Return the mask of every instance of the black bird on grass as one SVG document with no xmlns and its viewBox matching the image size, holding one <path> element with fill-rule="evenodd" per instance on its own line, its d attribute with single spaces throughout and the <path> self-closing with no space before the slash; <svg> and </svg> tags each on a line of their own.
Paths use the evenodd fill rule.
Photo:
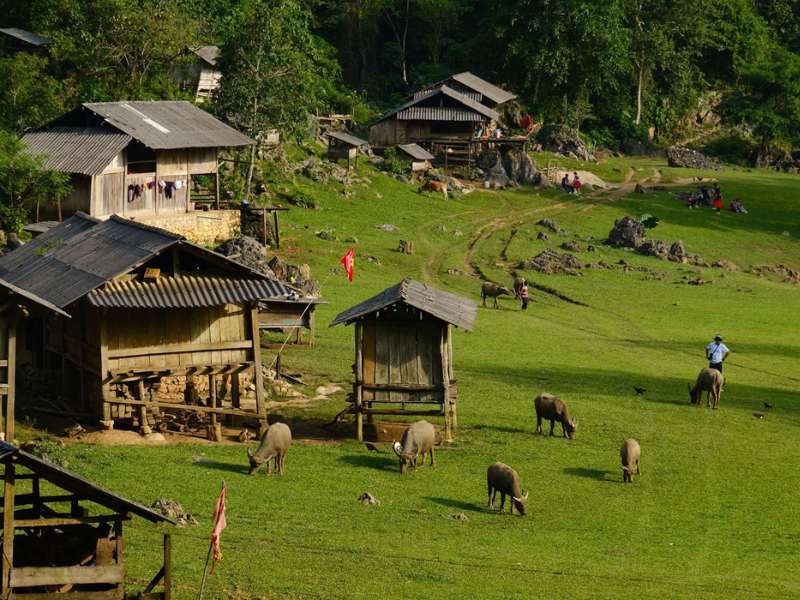
<svg viewBox="0 0 800 600">
<path fill-rule="evenodd" d="M 764 408 L 768 410 L 772 409 L 772 404 L 768 403 L 769 402 L 764 402 Z"/>
<path fill-rule="evenodd" d="M 368 451 L 373 452 L 380 452 L 376 444 L 370 442 L 366 442 L 365 445 Z"/>
<path fill-rule="evenodd" d="M 753 412 L 753 416 L 758 419 L 762 419 L 764 415 L 762 413 L 758 412 L 754 413 Z"/>
<path fill-rule="evenodd" d="M 647 390 L 642 388 L 636 387 L 638 386 L 633 386 L 633 388 L 636 392 L 637 395 L 643 395 Z"/>
</svg>

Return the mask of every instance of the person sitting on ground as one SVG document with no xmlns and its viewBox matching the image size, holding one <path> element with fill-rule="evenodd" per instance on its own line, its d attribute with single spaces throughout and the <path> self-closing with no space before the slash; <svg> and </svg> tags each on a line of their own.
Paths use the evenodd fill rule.
<svg viewBox="0 0 800 600">
<path fill-rule="evenodd" d="M 689 209 L 698 208 L 699 208 L 699 201 L 696 195 L 692 193 L 688 194 L 687 203 Z"/>
<path fill-rule="evenodd" d="M 734 198 L 730 206 L 732 211 L 741 214 L 747 214 L 747 212 L 741 203 L 738 198 Z"/>
<path fill-rule="evenodd" d="M 699 203 L 707 206 L 711 206 L 711 195 L 707 186 L 702 186 L 699 193 Z"/>
<path fill-rule="evenodd" d="M 574 172 L 574 178 L 572 184 L 573 190 L 576 195 L 580 195 L 581 191 L 582 183 L 580 180 L 577 172 Z"/>
<path fill-rule="evenodd" d="M 561 182 L 561 186 L 563 190 L 570 194 L 572 194 L 574 190 L 569 180 L 569 174 L 565 173 L 563 177 Z"/>
</svg>

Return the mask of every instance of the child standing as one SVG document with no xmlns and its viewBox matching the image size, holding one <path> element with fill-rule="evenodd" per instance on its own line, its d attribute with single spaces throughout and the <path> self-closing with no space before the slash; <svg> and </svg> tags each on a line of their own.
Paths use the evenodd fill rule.
<svg viewBox="0 0 800 600">
<path fill-rule="evenodd" d="M 714 207 L 716 211 L 716 214 L 720 214 L 723 205 L 723 201 L 721 196 L 717 196 L 714 200 Z"/>
<path fill-rule="evenodd" d="M 522 311 L 526 311 L 528 304 L 528 284 L 527 280 L 524 280 L 520 289 L 520 294 L 522 301 Z"/>
</svg>

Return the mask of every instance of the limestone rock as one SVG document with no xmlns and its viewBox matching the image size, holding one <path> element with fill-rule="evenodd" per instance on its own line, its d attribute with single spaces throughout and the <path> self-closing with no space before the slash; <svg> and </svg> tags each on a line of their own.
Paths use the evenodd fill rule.
<svg viewBox="0 0 800 600">
<path fill-rule="evenodd" d="M 698 151 L 686 148 L 671 146 L 667 151 L 668 163 L 670 167 L 699 169 L 710 170 L 721 170 L 721 168 L 712 164 L 708 157 Z"/>
<path fill-rule="evenodd" d="M 564 125 L 553 124 L 542 127 L 538 132 L 535 137 L 543 151 L 553 152 L 585 162 L 596 162 L 595 157 L 584 142 L 580 137 L 577 131 Z"/>
<path fill-rule="evenodd" d="M 644 225 L 638 220 L 630 216 L 626 216 L 622 219 L 616 220 L 613 228 L 604 243 L 608 245 L 635 248 L 641 245 L 644 241 L 646 237 L 646 233 Z"/>
<path fill-rule="evenodd" d="M 523 260 L 518 267 L 525 270 L 535 270 L 543 273 L 552 275 L 565 273 L 574 274 L 573 271 L 581 269 L 583 265 L 581 261 L 573 255 L 559 252 L 549 248 L 532 258 L 532 259 Z"/>
</svg>

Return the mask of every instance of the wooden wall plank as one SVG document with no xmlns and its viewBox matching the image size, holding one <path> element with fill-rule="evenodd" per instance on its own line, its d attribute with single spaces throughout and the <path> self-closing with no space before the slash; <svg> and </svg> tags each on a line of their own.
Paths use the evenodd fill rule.
<svg viewBox="0 0 800 600">
<path fill-rule="evenodd" d="M 151 347 L 161 347 L 165 344 L 166 338 L 166 311 L 162 309 L 151 308 L 147 309 L 148 323 L 148 328 L 147 345 Z M 167 360 L 163 353 L 150 355 L 150 364 L 161 366 L 167 366 Z"/>
<path fill-rule="evenodd" d="M 84 567 L 80 566 L 64 567 L 28 567 L 16 568 L 11 571 L 10 577 L 11 587 L 30 587 L 71 583 L 75 584 L 114 583 L 123 583 L 126 575 L 125 567 L 121 565 L 111 565 L 107 566 L 94 566 Z"/>
<path fill-rule="evenodd" d="M 390 383 L 390 369 L 389 371 L 390 359 L 389 334 L 386 323 L 375 323 L 375 383 Z M 376 392 L 375 399 L 384 400 L 390 399 L 389 392 Z"/>
<path fill-rule="evenodd" d="M 365 382 L 375 382 L 376 346 L 376 329 L 374 321 L 368 321 L 363 323 L 363 378 Z M 363 394 L 363 400 L 371 400 L 375 398 L 374 393 L 370 391 Z"/>
</svg>

